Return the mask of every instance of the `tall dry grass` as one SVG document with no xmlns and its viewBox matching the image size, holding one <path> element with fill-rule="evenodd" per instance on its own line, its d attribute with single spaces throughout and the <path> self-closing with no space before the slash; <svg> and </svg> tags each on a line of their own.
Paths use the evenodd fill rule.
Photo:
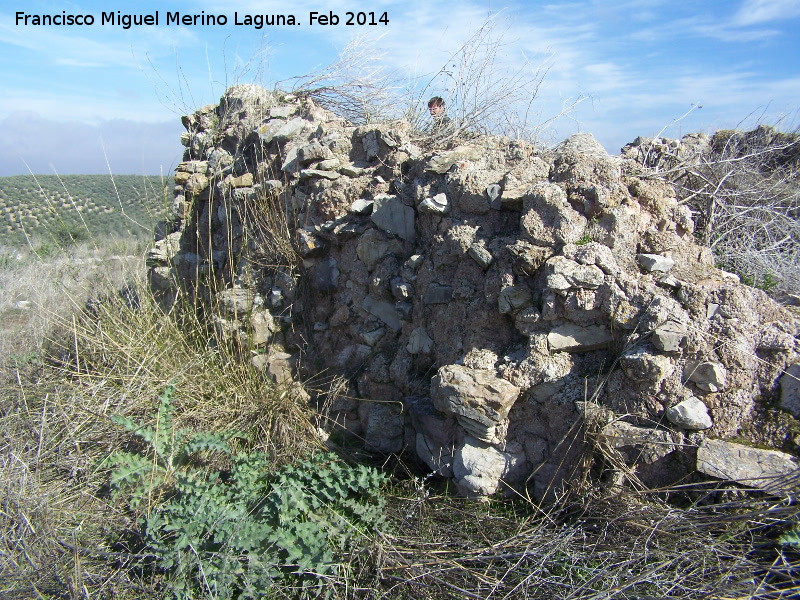
<svg viewBox="0 0 800 600">
<path fill-rule="evenodd" d="M 306 406 L 287 390 L 278 388 L 238 356 L 238 349 L 213 342 L 200 313 L 186 306 L 178 319 L 164 312 L 145 287 L 142 257 L 125 261 L 79 253 L 45 260 L 27 259 L 2 271 L 2 312 L 15 318 L 2 320 L 2 378 L 0 382 L 0 479 L 0 598 L 60 597 L 156 597 L 158 578 L 145 578 L 126 541 L 137 532 L 136 519 L 109 500 L 107 455 L 131 442 L 110 419 L 115 413 L 152 420 L 158 399 L 167 383 L 176 384 L 175 402 L 178 424 L 201 431 L 239 430 L 247 435 L 247 449 L 267 451 L 279 465 L 305 452 L 316 443 Z M 21 298 L 31 303 L 23 308 L 13 307 Z"/>
</svg>

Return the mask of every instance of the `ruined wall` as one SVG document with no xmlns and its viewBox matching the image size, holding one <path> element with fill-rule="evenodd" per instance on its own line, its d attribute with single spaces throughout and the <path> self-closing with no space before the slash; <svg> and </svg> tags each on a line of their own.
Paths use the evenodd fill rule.
<svg viewBox="0 0 800 600">
<path fill-rule="evenodd" d="M 340 393 L 326 406 L 332 443 L 348 437 L 381 454 L 412 450 L 431 469 L 452 478 L 465 495 L 491 495 L 504 483 L 529 486 L 539 498 L 568 475 L 583 447 L 584 423 L 591 420 L 601 439 L 649 485 L 670 483 L 696 470 L 720 477 L 719 464 L 739 446 L 710 447 L 708 440 L 738 438 L 797 454 L 797 391 L 783 394 L 786 411 L 778 412 L 781 372 L 798 361 L 800 322 L 760 290 L 740 285 L 736 276 L 716 269 L 711 251 L 694 243 L 692 211 L 676 202 L 672 189 L 632 158 L 612 157 L 588 134 L 574 135 L 549 152 L 503 137 L 476 137 L 448 149 L 424 150 L 424 136 L 404 124 L 353 127 L 306 100 L 249 86 L 234 86 L 219 101 L 184 118 L 185 161 L 177 168 L 174 207 L 150 256 L 151 286 L 168 299 L 192 289 L 215 294 L 223 313 L 215 317 L 219 336 L 234 336 L 253 353 L 252 362 L 275 378 L 341 375 Z M 775 452 L 777 473 L 797 468 L 791 455 Z"/>
</svg>

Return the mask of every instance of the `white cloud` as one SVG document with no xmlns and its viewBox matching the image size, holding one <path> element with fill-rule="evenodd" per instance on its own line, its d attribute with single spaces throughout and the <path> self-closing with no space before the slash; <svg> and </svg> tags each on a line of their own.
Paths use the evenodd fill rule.
<svg viewBox="0 0 800 600">
<path fill-rule="evenodd" d="M 746 0 L 737 12 L 733 19 L 734 24 L 740 26 L 747 26 L 776 21 L 782 21 L 794 18 L 800 15 L 800 0 Z"/>
</svg>

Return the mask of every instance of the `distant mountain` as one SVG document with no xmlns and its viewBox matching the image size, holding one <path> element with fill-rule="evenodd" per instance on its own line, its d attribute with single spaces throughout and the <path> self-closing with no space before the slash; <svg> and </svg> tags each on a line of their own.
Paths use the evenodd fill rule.
<svg viewBox="0 0 800 600">
<path fill-rule="evenodd" d="M 99 241 L 108 238 L 151 236 L 156 221 L 164 217 L 166 198 L 172 199 L 172 180 L 154 176 L 119 175 L 112 177 L 108 175 L 20 175 L 0 178 L 0 244 L 15 246 L 26 243 L 26 238 L 40 242 L 54 241 L 61 246 L 91 238 Z"/>
</svg>

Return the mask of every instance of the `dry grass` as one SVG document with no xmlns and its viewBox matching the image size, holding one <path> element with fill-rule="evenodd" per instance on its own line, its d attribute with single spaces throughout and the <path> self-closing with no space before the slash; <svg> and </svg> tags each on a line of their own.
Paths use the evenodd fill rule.
<svg viewBox="0 0 800 600">
<path fill-rule="evenodd" d="M 800 294 L 800 192 L 800 132 L 783 133 L 770 126 L 761 125 L 750 132 L 720 131 L 713 137 L 711 151 L 708 155 L 683 157 L 677 152 L 667 152 L 654 166 L 662 169 L 654 176 L 663 177 L 674 185 L 680 201 L 689 205 L 695 214 L 699 241 L 713 249 L 720 266 L 740 275 L 744 282 L 770 291 Z"/>
<path fill-rule="evenodd" d="M 800 591 L 800 556 L 769 541 L 787 522 L 798 517 L 798 507 L 786 499 L 747 496 L 725 503 L 713 484 L 680 490 L 683 499 L 696 498 L 682 507 L 663 501 L 658 494 L 625 493 L 609 496 L 585 491 L 546 509 L 520 502 L 481 505 L 440 495 L 421 496 L 407 483 L 405 496 L 394 497 L 392 520 L 395 530 L 383 538 L 380 575 L 386 597 L 443 598 L 557 598 L 561 599 L 642 598 L 794 598 Z"/>
<path fill-rule="evenodd" d="M 0 598 L 59 597 L 154 597 L 158 578 L 140 579 L 141 570 L 132 567 L 138 558 L 125 553 L 121 541 L 135 528 L 135 519 L 107 498 L 108 467 L 104 458 L 131 440 L 110 420 L 113 414 L 135 415 L 138 419 L 151 419 L 165 385 L 174 382 L 178 424 L 205 431 L 238 430 L 248 434 L 248 449 L 268 451 L 279 465 L 311 448 L 315 442 L 306 407 L 286 390 L 276 388 L 239 357 L 235 348 L 213 344 L 198 312 L 182 310 L 181 322 L 163 312 L 142 285 L 141 257 L 132 271 L 119 272 L 108 263 L 80 262 L 74 257 L 62 257 L 47 261 L 26 263 L 4 271 L 3 307 L 23 297 L 32 301 L 21 322 L 5 321 L 2 338 L 2 379 L 0 383 L 0 471 Z M 124 294 L 118 293 L 121 281 L 128 283 Z M 103 276 L 114 273 L 112 281 Z"/>
</svg>

